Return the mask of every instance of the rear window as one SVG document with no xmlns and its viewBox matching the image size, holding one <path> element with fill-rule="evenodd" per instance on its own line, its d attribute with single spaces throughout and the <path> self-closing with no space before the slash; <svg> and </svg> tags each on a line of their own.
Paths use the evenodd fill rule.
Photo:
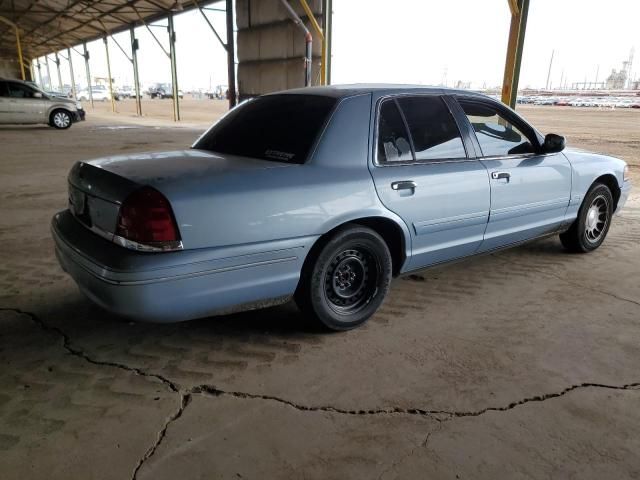
<svg viewBox="0 0 640 480">
<path fill-rule="evenodd" d="M 336 102 L 334 98 L 312 95 L 283 94 L 259 97 L 233 110 L 216 124 L 195 144 L 194 148 L 235 155 L 282 162 L 301 163 L 305 162 L 315 141 L 326 122 Z"/>
</svg>

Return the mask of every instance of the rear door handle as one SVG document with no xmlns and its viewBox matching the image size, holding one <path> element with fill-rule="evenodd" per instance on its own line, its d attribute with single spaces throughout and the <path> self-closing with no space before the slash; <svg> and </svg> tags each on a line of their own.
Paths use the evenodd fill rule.
<svg viewBox="0 0 640 480">
<path fill-rule="evenodd" d="M 491 177 L 496 180 L 500 179 L 504 179 L 509 180 L 511 175 L 507 172 L 492 172 Z"/>
<path fill-rule="evenodd" d="M 417 185 L 416 182 L 412 181 L 397 181 L 392 183 L 391 182 L 391 186 L 392 190 L 396 190 L 415 189 Z"/>
</svg>

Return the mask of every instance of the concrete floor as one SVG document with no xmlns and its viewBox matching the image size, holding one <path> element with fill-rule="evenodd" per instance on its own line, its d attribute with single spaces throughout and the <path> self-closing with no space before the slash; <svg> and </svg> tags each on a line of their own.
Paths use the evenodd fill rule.
<svg viewBox="0 0 640 480">
<path fill-rule="evenodd" d="M 142 479 L 241 478 L 469 478 L 640 478 L 640 197 L 635 193 L 628 207 L 615 220 L 605 245 L 590 255 L 565 254 L 555 238 L 395 281 L 386 304 L 365 327 L 348 333 L 322 334 L 307 325 L 293 305 L 172 325 L 137 324 L 108 315 L 85 300 L 55 262 L 48 227 L 51 215 L 66 205 L 66 174 L 74 161 L 106 154 L 187 147 L 205 127 L 204 123 L 178 129 L 163 121 L 122 119 L 103 112 L 90 113 L 88 121 L 62 133 L 45 127 L 0 127 L 0 475 L 1 479 L 138 478 Z M 616 153 L 638 166 L 640 113 L 546 109 L 524 112 L 544 129 L 563 126 L 590 141 L 589 148 Z M 592 127 L 610 123 L 611 132 Z"/>
</svg>

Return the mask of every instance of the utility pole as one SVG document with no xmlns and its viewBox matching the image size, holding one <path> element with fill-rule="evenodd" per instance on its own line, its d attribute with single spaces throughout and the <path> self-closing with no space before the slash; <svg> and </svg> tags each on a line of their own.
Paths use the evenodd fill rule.
<svg viewBox="0 0 640 480">
<path fill-rule="evenodd" d="M 552 70 L 552 66 L 555 50 L 552 50 L 552 52 L 549 65 L 547 80 L 546 85 L 546 90 L 549 90 L 551 70 Z"/>
</svg>

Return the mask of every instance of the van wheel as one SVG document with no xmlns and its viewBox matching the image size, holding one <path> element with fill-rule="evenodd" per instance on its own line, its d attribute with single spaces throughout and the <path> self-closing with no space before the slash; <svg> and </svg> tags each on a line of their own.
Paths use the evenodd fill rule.
<svg viewBox="0 0 640 480">
<path fill-rule="evenodd" d="M 569 229 L 560 235 L 561 242 L 566 249 L 573 252 L 582 253 L 586 253 L 597 249 L 603 242 L 608 232 L 610 225 L 613 212 L 613 198 L 610 190 L 606 185 L 599 183 L 595 183 L 587 194 L 581 206 L 576 219 Z"/>
<path fill-rule="evenodd" d="M 357 225 L 347 225 L 336 232 L 322 247 L 314 258 L 308 258 L 302 271 L 300 283 L 295 295 L 295 300 L 302 312 L 326 328 L 339 331 L 352 329 L 362 324 L 372 316 L 381 305 L 388 291 L 392 275 L 392 259 L 385 241 L 373 230 Z"/>
<path fill-rule="evenodd" d="M 70 127 L 72 123 L 71 115 L 68 111 L 61 109 L 57 109 L 52 112 L 50 116 L 50 120 L 49 124 L 57 129 L 66 129 Z"/>
</svg>

